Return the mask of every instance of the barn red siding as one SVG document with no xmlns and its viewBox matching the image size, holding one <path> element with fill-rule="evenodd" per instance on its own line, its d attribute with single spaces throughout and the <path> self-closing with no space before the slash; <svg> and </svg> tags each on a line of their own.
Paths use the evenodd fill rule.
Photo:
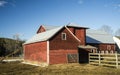
<svg viewBox="0 0 120 75">
<path fill-rule="evenodd" d="M 76 37 L 81 41 L 81 45 L 85 45 L 85 42 L 86 38 L 85 40 L 86 36 L 86 30 L 84 29 L 76 29 L 75 32 Z"/>
<path fill-rule="evenodd" d="M 101 44 L 103 43 L 99 44 L 87 43 L 87 44 L 97 47 L 99 51 L 111 51 L 115 52 L 115 44 Z"/>
<path fill-rule="evenodd" d="M 51 39 L 50 40 L 50 50 L 56 50 L 63 49 L 68 50 L 71 49 L 69 50 L 73 49 L 77 49 L 78 45 L 82 44 L 76 39 L 74 39 L 76 38 L 72 36 L 68 30 L 64 28 L 65 29 L 63 29 Z M 62 37 L 61 35 L 62 33 L 66 33 L 66 40 L 62 40 L 61 36 Z"/>
<path fill-rule="evenodd" d="M 43 62 L 47 62 L 47 42 L 40 42 L 36 43 L 28 44 L 24 45 L 24 59 L 27 60 L 32 61 Z"/>
<path fill-rule="evenodd" d="M 55 64 L 68 63 L 67 54 L 78 54 L 78 50 L 74 49 L 76 50 L 66 50 L 60 49 L 62 50 L 58 49 L 60 50 L 50 50 L 50 58 L 49 56 L 50 60 L 50 64 Z"/>
<path fill-rule="evenodd" d="M 99 47 L 100 50 L 114 50 L 115 52 L 115 45 L 113 44 L 100 44 Z M 109 48 L 109 46 L 110 46 L 110 47 Z"/>
<path fill-rule="evenodd" d="M 51 39 L 50 40 L 49 44 L 50 42 L 49 46 L 50 44 L 50 64 L 56 64 L 63 63 L 67 63 L 67 59 L 66 55 L 69 54 L 73 54 L 74 53 L 78 54 L 78 47 L 80 44 L 80 42 L 73 37 L 68 30 L 64 29 L 63 29 Z M 67 36 L 66 40 L 62 40 L 61 38 L 61 34 L 63 33 L 66 33 L 66 38 Z"/>
<path fill-rule="evenodd" d="M 69 29 L 74 35 L 75 33 L 75 28 L 71 27 L 73 28 L 69 27 Z"/>
<path fill-rule="evenodd" d="M 86 29 L 84 28 L 79 28 L 69 27 L 69 30 L 81 41 L 81 45 L 85 45 L 86 44 L 86 40 L 85 42 L 86 38 Z"/>
<path fill-rule="evenodd" d="M 41 25 L 37 32 L 37 34 L 42 32 L 46 31 L 44 27 Z"/>
</svg>

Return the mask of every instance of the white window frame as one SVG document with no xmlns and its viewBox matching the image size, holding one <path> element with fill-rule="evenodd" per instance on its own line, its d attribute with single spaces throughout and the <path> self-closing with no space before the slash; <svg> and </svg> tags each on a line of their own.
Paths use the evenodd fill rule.
<svg viewBox="0 0 120 75">
<path fill-rule="evenodd" d="M 62 40 L 66 40 L 66 33 L 62 33 L 61 38 Z"/>
</svg>

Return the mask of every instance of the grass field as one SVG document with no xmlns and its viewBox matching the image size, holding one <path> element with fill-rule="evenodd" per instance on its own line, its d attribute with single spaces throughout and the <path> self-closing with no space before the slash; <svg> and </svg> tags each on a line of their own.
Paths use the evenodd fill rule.
<svg viewBox="0 0 120 75">
<path fill-rule="evenodd" d="M 19 62 L 13 62 L 11 63 L 0 63 L 0 75 L 120 75 L 120 69 L 113 68 L 107 67 L 93 66 L 94 65 L 84 64 L 76 64 L 78 63 L 70 64 L 63 64 L 51 65 L 47 67 L 43 67 L 33 66 L 25 64 L 23 64 Z"/>
</svg>

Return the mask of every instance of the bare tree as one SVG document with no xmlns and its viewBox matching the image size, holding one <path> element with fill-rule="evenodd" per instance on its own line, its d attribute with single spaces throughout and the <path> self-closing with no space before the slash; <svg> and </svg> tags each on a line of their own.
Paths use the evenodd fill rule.
<svg viewBox="0 0 120 75">
<path fill-rule="evenodd" d="M 115 34 L 116 36 L 120 36 L 120 28 L 116 30 Z"/>
<path fill-rule="evenodd" d="M 13 38 L 18 41 L 20 40 L 20 34 L 17 33 L 13 35 Z"/>
<path fill-rule="evenodd" d="M 112 34 L 113 31 L 109 25 L 105 25 L 101 26 L 100 30 L 102 30 L 110 34 Z"/>
</svg>

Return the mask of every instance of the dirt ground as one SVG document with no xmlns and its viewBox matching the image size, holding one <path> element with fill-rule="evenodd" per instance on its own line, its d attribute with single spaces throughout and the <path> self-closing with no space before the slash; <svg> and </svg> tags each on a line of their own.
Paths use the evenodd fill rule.
<svg viewBox="0 0 120 75">
<path fill-rule="evenodd" d="M 0 75 L 120 75 L 120 69 L 112 68 L 109 67 L 95 66 L 87 64 L 82 64 L 74 63 L 68 64 L 64 64 L 50 65 L 47 67 L 34 66 L 21 63 L 22 62 L 14 62 L 10 63 L 0 63 Z"/>
</svg>

